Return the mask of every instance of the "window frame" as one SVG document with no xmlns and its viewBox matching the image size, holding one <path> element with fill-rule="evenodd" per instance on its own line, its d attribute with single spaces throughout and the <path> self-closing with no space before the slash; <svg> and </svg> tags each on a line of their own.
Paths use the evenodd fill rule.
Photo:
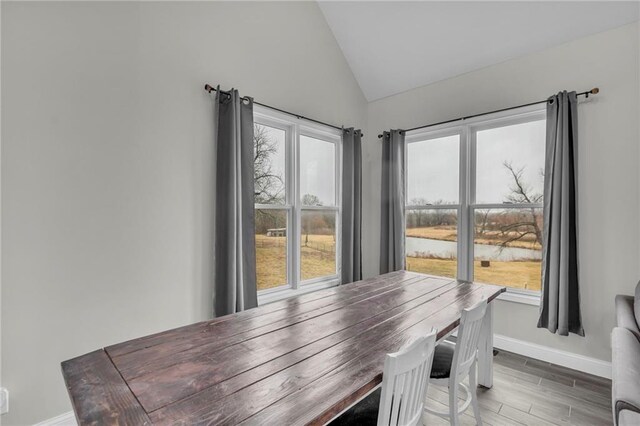
<svg viewBox="0 0 640 426">
<path fill-rule="evenodd" d="M 287 210 L 287 262 L 286 269 L 287 283 L 281 286 L 258 291 L 258 305 L 338 285 L 340 281 L 341 271 L 341 238 L 342 192 L 341 188 L 342 176 L 342 135 L 340 130 L 314 123 L 300 120 L 283 113 L 265 107 L 254 105 L 254 123 L 279 129 L 285 130 L 285 203 L 280 205 L 272 204 L 254 204 L 255 210 Z M 301 135 L 334 144 L 335 157 L 335 200 L 333 206 L 303 206 L 301 201 L 300 186 L 300 169 Z M 302 280 L 301 259 L 302 211 L 334 211 L 336 216 L 335 231 L 336 246 L 335 255 L 336 266 L 334 275 Z"/>
<path fill-rule="evenodd" d="M 482 116 L 412 131 L 406 133 L 405 140 L 407 147 L 405 151 L 405 165 L 407 163 L 408 144 L 459 134 L 459 195 L 458 204 L 451 204 L 420 206 L 409 205 L 405 199 L 405 212 L 411 210 L 457 209 L 458 213 L 457 260 L 457 279 L 464 281 L 473 281 L 474 273 L 474 239 L 475 235 L 474 220 L 476 210 L 489 209 L 506 209 L 511 210 L 543 207 L 543 203 L 524 203 L 520 204 L 486 203 L 479 204 L 475 203 L 476 188 L 477 132 L 484 130 L 546 119 L 546 104 L 539 104 Z M 508 291 L 500 296 L 503 300 L 515 301 L 527 304 L 538 305 L 539 301 L 540 291 L 521 289 L 510 287 L 506 287 Z M 409 169 L 405 174 L 405 195 L 407 191 Z"/>
</svg>

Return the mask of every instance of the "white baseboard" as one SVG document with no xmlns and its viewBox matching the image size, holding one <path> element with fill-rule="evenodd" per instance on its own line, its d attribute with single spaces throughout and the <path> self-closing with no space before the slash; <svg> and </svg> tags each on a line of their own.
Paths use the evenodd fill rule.
<svg viewBox="0 0 640 426">
<path fill-rule="evenodd" d="M 33 426 L 77 426 L 77 424 L 73 411 L 68 412 L 60 415 L 43 421 Z"/>
<path fill-rule="evenodd" d="M 569 352 L 516 339 L 501 335 L 494 334 L 494 347 L 500 349 L 543 361 L 580 371 L 604 378 L 611 379 L 612 369 L 611 362 L 601 360 Z"/>
</svg>

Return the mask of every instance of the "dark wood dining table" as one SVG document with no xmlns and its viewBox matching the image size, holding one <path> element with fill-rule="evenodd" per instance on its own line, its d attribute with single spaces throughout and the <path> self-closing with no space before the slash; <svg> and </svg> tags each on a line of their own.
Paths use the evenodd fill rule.
<svg viewBox="0 0 640 426">
<path fill-rule="evenodd" d="M 385 354 L 397 351 L 412 340 L 435 328 L 439 339 L 445 338 L 458 326 L 462 310 L 485 299 L 491 301 L 504 291 L 504 287 L 473 283 L 404 271 L 398 271 L 353 283 L 290 298 L 241 312 L 139 338 L 97 350 L 62 363 L 62 370 L 78 424 L 101 424 L 143 425 L 148 424 L 275 425 L 324 424 L 356 402 L 381 383 Z M 492 303 L 488 304 L 479 350 L 479 385 L 492 387 Z"/>
</svg>

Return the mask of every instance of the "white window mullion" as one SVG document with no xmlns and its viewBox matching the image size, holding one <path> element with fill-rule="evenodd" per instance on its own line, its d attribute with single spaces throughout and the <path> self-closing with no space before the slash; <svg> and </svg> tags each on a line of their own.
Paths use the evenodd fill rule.
<svg viewBox="0 0 640 426">
<path fill-rule="evenodd" d="M 322 211 L 329 211 L 327 210 L 339 212 L 340 208 L 337 206 L 316 206 L 300 205 L 300 209 L 303 211 L 311 211 L 315 210 Z"/>
<path fill-rule="evenodd" d="M 474 209 L 522 209 L 539 208 L 543 208 L 543 203 L 523 203 L 519 204 L 509 203 L 495 203 L 491 204 L 473 204 Z"/>
<path fill-rule="evenodd" d="M 468 149 L 467 147 L 468 157 L 467 168 L 468 172 L 467 187 L 468 187 L 467 208 L 468 215 L 467 220 L 467 228 L 468 230 L 466 243 L 467 261 L 467 275 L 466 279 L 470 281 L 474 281 L 474 264 L 475 252 L 474 248 L 475 238 L 475 208 L 477 183 L 476 179 L 477 161 L 477 145 L 476 132 L 469 126 L 465 126 L 467 137 Z"/>
<path fill-rule="evenodd" d="M 300 170 L 299 166 L 300 156 L 299 126 L 295 125 L 292 129 L 292 140 L 290 145 L 292 152 L 291 170 L 292 180 L 292 198 L 291 202 L 293 206 L 292 211 L 292 228 L 294 231 L 290 240 L 291 248 L 291 255 L 288 256 L 291 264 L 291 287 L 298 290 L 300 279 L 300 237 L 301 233 L 300 220 L 301 215 L 300 202 Z"/>
<path fill-rule="evenodd" d="M 469 210 L 470 190 L 470 181 L 472 174 L 470 171 L 470 149 L 469 132 L 467 127 L 463 127 L 461 132 L 460 141 L 460 164 L 459 166 L 460 204 L 458 212 L 458 255 L 457 278 L 466 281 L 471 281 L 473 277 L 473 255 L 472 251 L 469 247 L 470 234 L 472 234 L 471 219 L 471 214 Z"/>
<path fill-rule="evenodd" d="M 286 210 L 291 208 L 292 206 L 289 204 L 255 204 L 254 207 L 257 210 Z"/>
<path fill-rule="evenodd" d="M 428 204 L 424 205 L 406 205 L 405 208 L 406 211 L 413 210 L 455 210 L 459 208 L 459 204 Z"/>
</svg>

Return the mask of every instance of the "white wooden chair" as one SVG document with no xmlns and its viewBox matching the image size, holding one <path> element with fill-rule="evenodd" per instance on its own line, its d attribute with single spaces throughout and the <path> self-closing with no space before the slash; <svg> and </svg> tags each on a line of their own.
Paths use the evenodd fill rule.
<svg viewBox="0 0 640 426">
<path fill-rule="evenodd" d="M 399 352 L 386 355 L 384 366 L 381 388 L 375 391 L 330 423 L 331 426 L 348 425 L 356 425 L 361 426 L 374 424 L 377 416 L 377 426 L 413 426 L 421 424 L 421 420 L 436 341 L 436 330 L 432 330 L 428 335 L 421 337 Z"/>
<path fill-rule="evenodd" d="M 483 321 L 487 307 L 487 301 L 483 300 L 472 308 L 463 310 L 455 345 L 445 342 L 436 347 L 433 364 L 430 376 L 430 382 L 437 385 L 447 385 L 449 392 L 449 411 L 445 412 L 429 408 L 426 396 L 424 412 L 450 419 L 450 425 L 459 426 L 459 416 L 471 405 L 473 409 L 477 425 L 482 425 L 477 397 L 477 382 L 476 371 L 478 344 Z M 458 407 L 459 389 L 465 390 L 466 399 L 462 405 Z M 469 388 L 462 381 L 468 376 L 469 378 Z"/>
</svg>

